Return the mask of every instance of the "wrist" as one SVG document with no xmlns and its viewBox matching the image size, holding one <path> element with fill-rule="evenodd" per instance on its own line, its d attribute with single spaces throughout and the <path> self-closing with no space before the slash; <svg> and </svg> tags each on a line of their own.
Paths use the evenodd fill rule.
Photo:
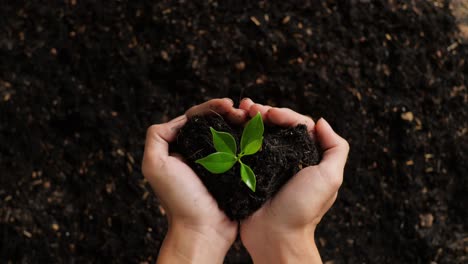
<svg viewBox="0 0 468 264">
<path fill-rule="evenodd" d="M 224 258 L 232 243 L 221 236 L 216 230 L 209 226 L 196 228 L 182 223 L 173 223 L 170 226 L 160 250 L 157 263 L 159 264 L 170 263 L 223 263 Z"/>
<path fill-rule="evenodd" d="M 322 263 L 318 250 L 315 243 L 313 230 L 303 229 L 285 232 L 281 231 L 271 231 L 271 230 L 258 234 L 245 245 L 255 264 L 270 263 Z"/>
</svg>

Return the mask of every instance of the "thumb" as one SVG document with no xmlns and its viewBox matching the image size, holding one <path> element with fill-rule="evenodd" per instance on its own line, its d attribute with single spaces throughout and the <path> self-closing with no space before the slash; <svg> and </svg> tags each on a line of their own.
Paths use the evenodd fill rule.
<svg viewBox="0 0 468 264">
<path fill-rule="evenodd" d="M 347 141 L 334 132 L 334 131 L 329 124 L 325 119 L 321 118 L 317 123 L 315 128 L 316 132 L 317 139 L 323 151 L 323 158 L 318 166 L 321 172 L 328 182 L 334 187 L 338 189 L 342 182 L 344 169 L 346 162 L 349 150 L 349 145 Z"/>
<path fill-rule="evenodd" d="M 186 123 L 187 119 L 185 115 L 179 117 L 174 119 L 167 123 L 153 125 L 148 128 L 147 133 L 144 152 L 142 164 L 142 172 L 146 177 L 150 177 L 150 174 L 158 170 L 158 168 L 161 168 L 169 154 L 168 152 L 169 148 L 169 143 L 175 139 L 181 127 Z"/>
</svg>

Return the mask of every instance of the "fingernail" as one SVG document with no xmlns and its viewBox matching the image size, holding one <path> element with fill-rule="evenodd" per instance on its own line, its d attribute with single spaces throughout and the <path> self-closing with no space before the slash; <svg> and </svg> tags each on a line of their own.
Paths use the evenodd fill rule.
<svg viewBox="0 0 468 264">
<path fill-rule="evenodd" d="M 230 98 L 224 98 L 230 101 L 232 106 L 233 104 L 234 106 L 234 101 Z"/>
<path fill-rule="evenodd" d="M 246 97 L 244 97 L 240 102 L 247 100 L 250 100 L 250 98 Z"/>
<path fill-rule="evenodd" d="M 331 126 L 328 122 L 329 121 L 327 121 L 322 117 L 318 120 L 317 125 L 319 122 L 323 122 L 325 126 L 329 126 L 327 127 L 334 132 L 333 128 Z"/>
</svg>

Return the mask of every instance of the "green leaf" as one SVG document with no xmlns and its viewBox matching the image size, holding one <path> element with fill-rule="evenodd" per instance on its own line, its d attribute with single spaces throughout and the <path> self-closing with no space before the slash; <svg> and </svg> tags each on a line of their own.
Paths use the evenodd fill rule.
<svg viewBox="0 0 468 264">
<path fill-rule="evenodd" d="M 203 167 L 209 171 L 214 174 L 218 174 L 223 173 L 230 169 L 235 163 L 237 161 L 237 157 L 234 155 L 230 153 L 221 152 L 217 152 L 209 155 L 201 159 L 196 160 L 195 162 L 202 165 Z"/>
<path fill-rule="evenodd" d="M 231 134 L 224 132 L 217 131 L 211 127 L 210 128 L 212 134 L 214 146 L 216 150 L 216 151 L 221 152 L 230 153 L 234 155 L 236 154 L 237 149 L 236 142 L 234 138 Z"/>
<path fill-rule="evenodd" d="M 255 192 L 256 186 L 256 177 L 254 173 L 251 168 L 247 165 L 246 165 L 241 162 L 240 161 L 241 168 L 240 166 L 241 177 L 242 181 L 254 192 Z"/>
<path fill-rule="evenodd" d="M 245 147 L 243 151 L 243 155 L 251 155 L 255 153 L 260 149 L 262 145 L 263 137 L 261 139 L 257 140 L 255 140 L 251 142 Z"/>
<path fill-rule="evenodd" d="M 257 115 L 252 118 L 246 125 L 243 132 L 241 139 L 241 154 L 246 155 L 250 155 L 256 153 L 260 149 L 263 139 L 264 127 L 262 118 L 259 112 Z"/>
</svg>

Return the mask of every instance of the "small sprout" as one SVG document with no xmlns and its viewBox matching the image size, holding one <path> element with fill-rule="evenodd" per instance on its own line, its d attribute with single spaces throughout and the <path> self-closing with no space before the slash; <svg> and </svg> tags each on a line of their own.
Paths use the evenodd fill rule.
<svg viewBox="0 0 468 264">
<path fill-rule="evenodd" d="M 261 148 L 263 142 L 264 124 L 260 112 L 246 124 L 246 125 L 243 131 L 240 144 L 240 153 L 237 153 L 237 145 L 233 136 L 226 132 L 217 131 L 210 127 L 214 146 L 217 152 L 211 154 L 201 159 L 196 160 L 195 162 L 202 165 L 207 170 L 214 174 L 224 173 L 233 167 L 236 162 L 240 162 L 240 169 L 241 179 L 254 193 L 256 188 L 256 177 L 252 169 L 241 161 L 242 156 L 252 155 L 258 152 Z"/>
</svg>

